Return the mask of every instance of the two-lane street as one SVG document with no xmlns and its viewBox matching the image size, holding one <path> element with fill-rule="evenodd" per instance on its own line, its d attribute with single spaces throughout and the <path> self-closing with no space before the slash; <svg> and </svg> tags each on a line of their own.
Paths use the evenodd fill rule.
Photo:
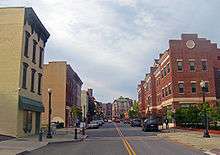
<svg viewBox="0 0 220 155">
<path fill-rule="evenodd" d="M 203 153 L 188 147 L 186 147 L 180 144 L 175 144 L 167 141 L 163 139 L 156 137 L 157 133 L 151 132 L 145 132 L 141 131 L 141 128 L 133 128 L 128 125 L 122 123 L 118 124 L 110 123 L 105 123 L 101 128 L 97 129 L 87 130 L 88 138 L 82 142 L 76 143 L 71 143 L 51 144 L 44 147 L 40 149 L 27 153 L 30 155 L 38 155 L 40 154 L 44 155 L 48 154 L 59 155 L 74 155 L 72 154 L 81 155 L 129 155 L 177 155 L 175 154 L 182 155 L 202 155 Z"/>
</svg>

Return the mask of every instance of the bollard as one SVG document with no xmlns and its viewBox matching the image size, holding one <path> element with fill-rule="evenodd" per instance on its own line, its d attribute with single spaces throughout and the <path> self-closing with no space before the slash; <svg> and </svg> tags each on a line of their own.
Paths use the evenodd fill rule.
<svg viewBox="0 0 220 155">
<path fill-rule="evenodd" d="M 38 139 L 41 143 L 42 141 L 43 134 L 42 129 L 40 129 Z"/>
<path fill-rule="evenodd" d="M 75 134 L 74 139 L 77 139 L 77 128 L 75 128 Z"/>
</svg>

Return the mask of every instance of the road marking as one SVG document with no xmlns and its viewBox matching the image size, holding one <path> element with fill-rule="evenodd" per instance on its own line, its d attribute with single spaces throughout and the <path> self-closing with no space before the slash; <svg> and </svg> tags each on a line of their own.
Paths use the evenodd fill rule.
<svg viewBox="0 0 220 155">
<path fill-rule="evenodd" d="M 127 139 L 123 134 L 120 128 L 119 129 L 115 123 L 114 124 L 118 133 L 121 137 L 124 145 L 126 149 L 127 150 L 129 155 L 136 155 L 135 151 L 133 149 L 127 140 Z"/>
</svg>

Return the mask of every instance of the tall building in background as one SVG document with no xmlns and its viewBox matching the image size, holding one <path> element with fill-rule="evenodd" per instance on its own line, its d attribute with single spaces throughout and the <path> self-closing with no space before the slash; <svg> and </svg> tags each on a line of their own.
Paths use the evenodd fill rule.
<svg viewBox="0 0 220 155">
<path fill-rule="evenodd" d="M 110 103 L 106 103 L 102 104 L 102 107 L 104 118 L 108 119 L 112 119 L 112 104 Z"/>
<path fill-rule="evenodd" d="M 42 23 L 37 16 L 32 8 L 19 7 L 10 8 L 0 8 L 0 79 L 0 134 L 18 137 L 39 133 L 41 114 L 44 110 L 42 102 L 42 92 L 41 87 L 43 70 L 44 50 L 47 40 L 50 35 Z"/>
<path fill-rule="evenodd" d="M 114 118 L 118 117 L 116 118 L 120 118 L 124 113 L 128 111 L 133 104 L 133 100 L 129 98 L 125 98 L 121 96 L 122 97 L 120 97 L 117 99 L 113 101 L 112 106 L 112 117 Z"/>
<path fill-rule="evenodd" d="M 188 106 L 191 104 L 197 104 L 202 103 L 202 89 L 200 85 L 201 80 L 205 81 L 205 92 L 206 100 L 209 104 L 214 105 L 219 104 L 220 92 L 220 49 L 218 48 L 216 43 L 213 43 L 209 40 L 205 38 L 199 38 L 197 34 L 182 34 L 181 39 L 177 40 L 169 40 L 169 49 L 160 55 L 158 60 L 156 60 L 150 70 L 150 73 L 145 77 L 144 82 L 144 89 L 139 86 L 138 93 L 139 95 L 144 93 L 144 99 L 139 98 L 140 102 L 146 101 L 146 106 L 150 109 L 145 111 L 149 114 L 165 115 L 163 114 L 169 110 L 174 111 L 180 107 Z"/>
<path fill-rule="evenodd" d="M 81 93 L 81 100 L 82 114 L 82 118 L 86 117 L 85 118 L 86 120 L 88 112 L 88 107 L 89 99 L 88 92 L 86 90 L 82 90 Z"/>
<path fill-rule="evenodd" d="M 43 91 L 43 103 L 45 108 L 45 112 L 43 114 L 43 124 L 48 124 L 48 91 L 47 93 L 48 88 L 52 88 L 52 122 L 56 122 L 63 123 L 65 127 L 69 127 L 72 126 L 73 121 L 72 120 L 71 109 L 73 106 L 77 106 L 81 111 L 81 87 L 83 83 L 82 82 L 79 76 L 73 70 L 70 65 L 69 65 L 64 61 L 57 61 L 53 62 L 49 62 L 49 64 L 44 65 L 44 70 Z"/>
<path fill-rule="evenodd" d="M 94 120 L 93 119 L 96 113 L 95 110 L 96 110 L 95 101 L 95 97 L 93 95 L 93 89 L 89 88 L 91 89 L 88 89 L 87 94 L 88 92 L 88 114 L 87 112 L 88 121 Z"/>
</svg>

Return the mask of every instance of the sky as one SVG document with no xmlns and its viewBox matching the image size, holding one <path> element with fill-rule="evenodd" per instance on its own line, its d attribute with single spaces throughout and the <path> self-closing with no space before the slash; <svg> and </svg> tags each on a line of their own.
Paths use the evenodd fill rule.
<svg viewBox="0 0 220 155">
<path fill-rule="evenodd" d="M 142 80 L 152 64 L 159 54 L 169 48 L 167 43 L 171 39 L 180 39 L 181 33 L 198 33 L 199 37 L 205 37 L 220 45 L 220 0 L 214 0 L 210 1 L 204 0 L 112 0 L 19 0 L 0 0 L 0 7 L 11 6 L 23 6 L 32 7 L 40 19 L 51 35 L 47 43 L 45 51 L 45 63 L 52 61 L 67 61 L 77 73 L 83 81 L 83 89 L 93 88 L 96 99 L 103 102 L 111 102 L 120 96 L 124 96 L 137 99 L 137 84 Z"/>
</svg>

